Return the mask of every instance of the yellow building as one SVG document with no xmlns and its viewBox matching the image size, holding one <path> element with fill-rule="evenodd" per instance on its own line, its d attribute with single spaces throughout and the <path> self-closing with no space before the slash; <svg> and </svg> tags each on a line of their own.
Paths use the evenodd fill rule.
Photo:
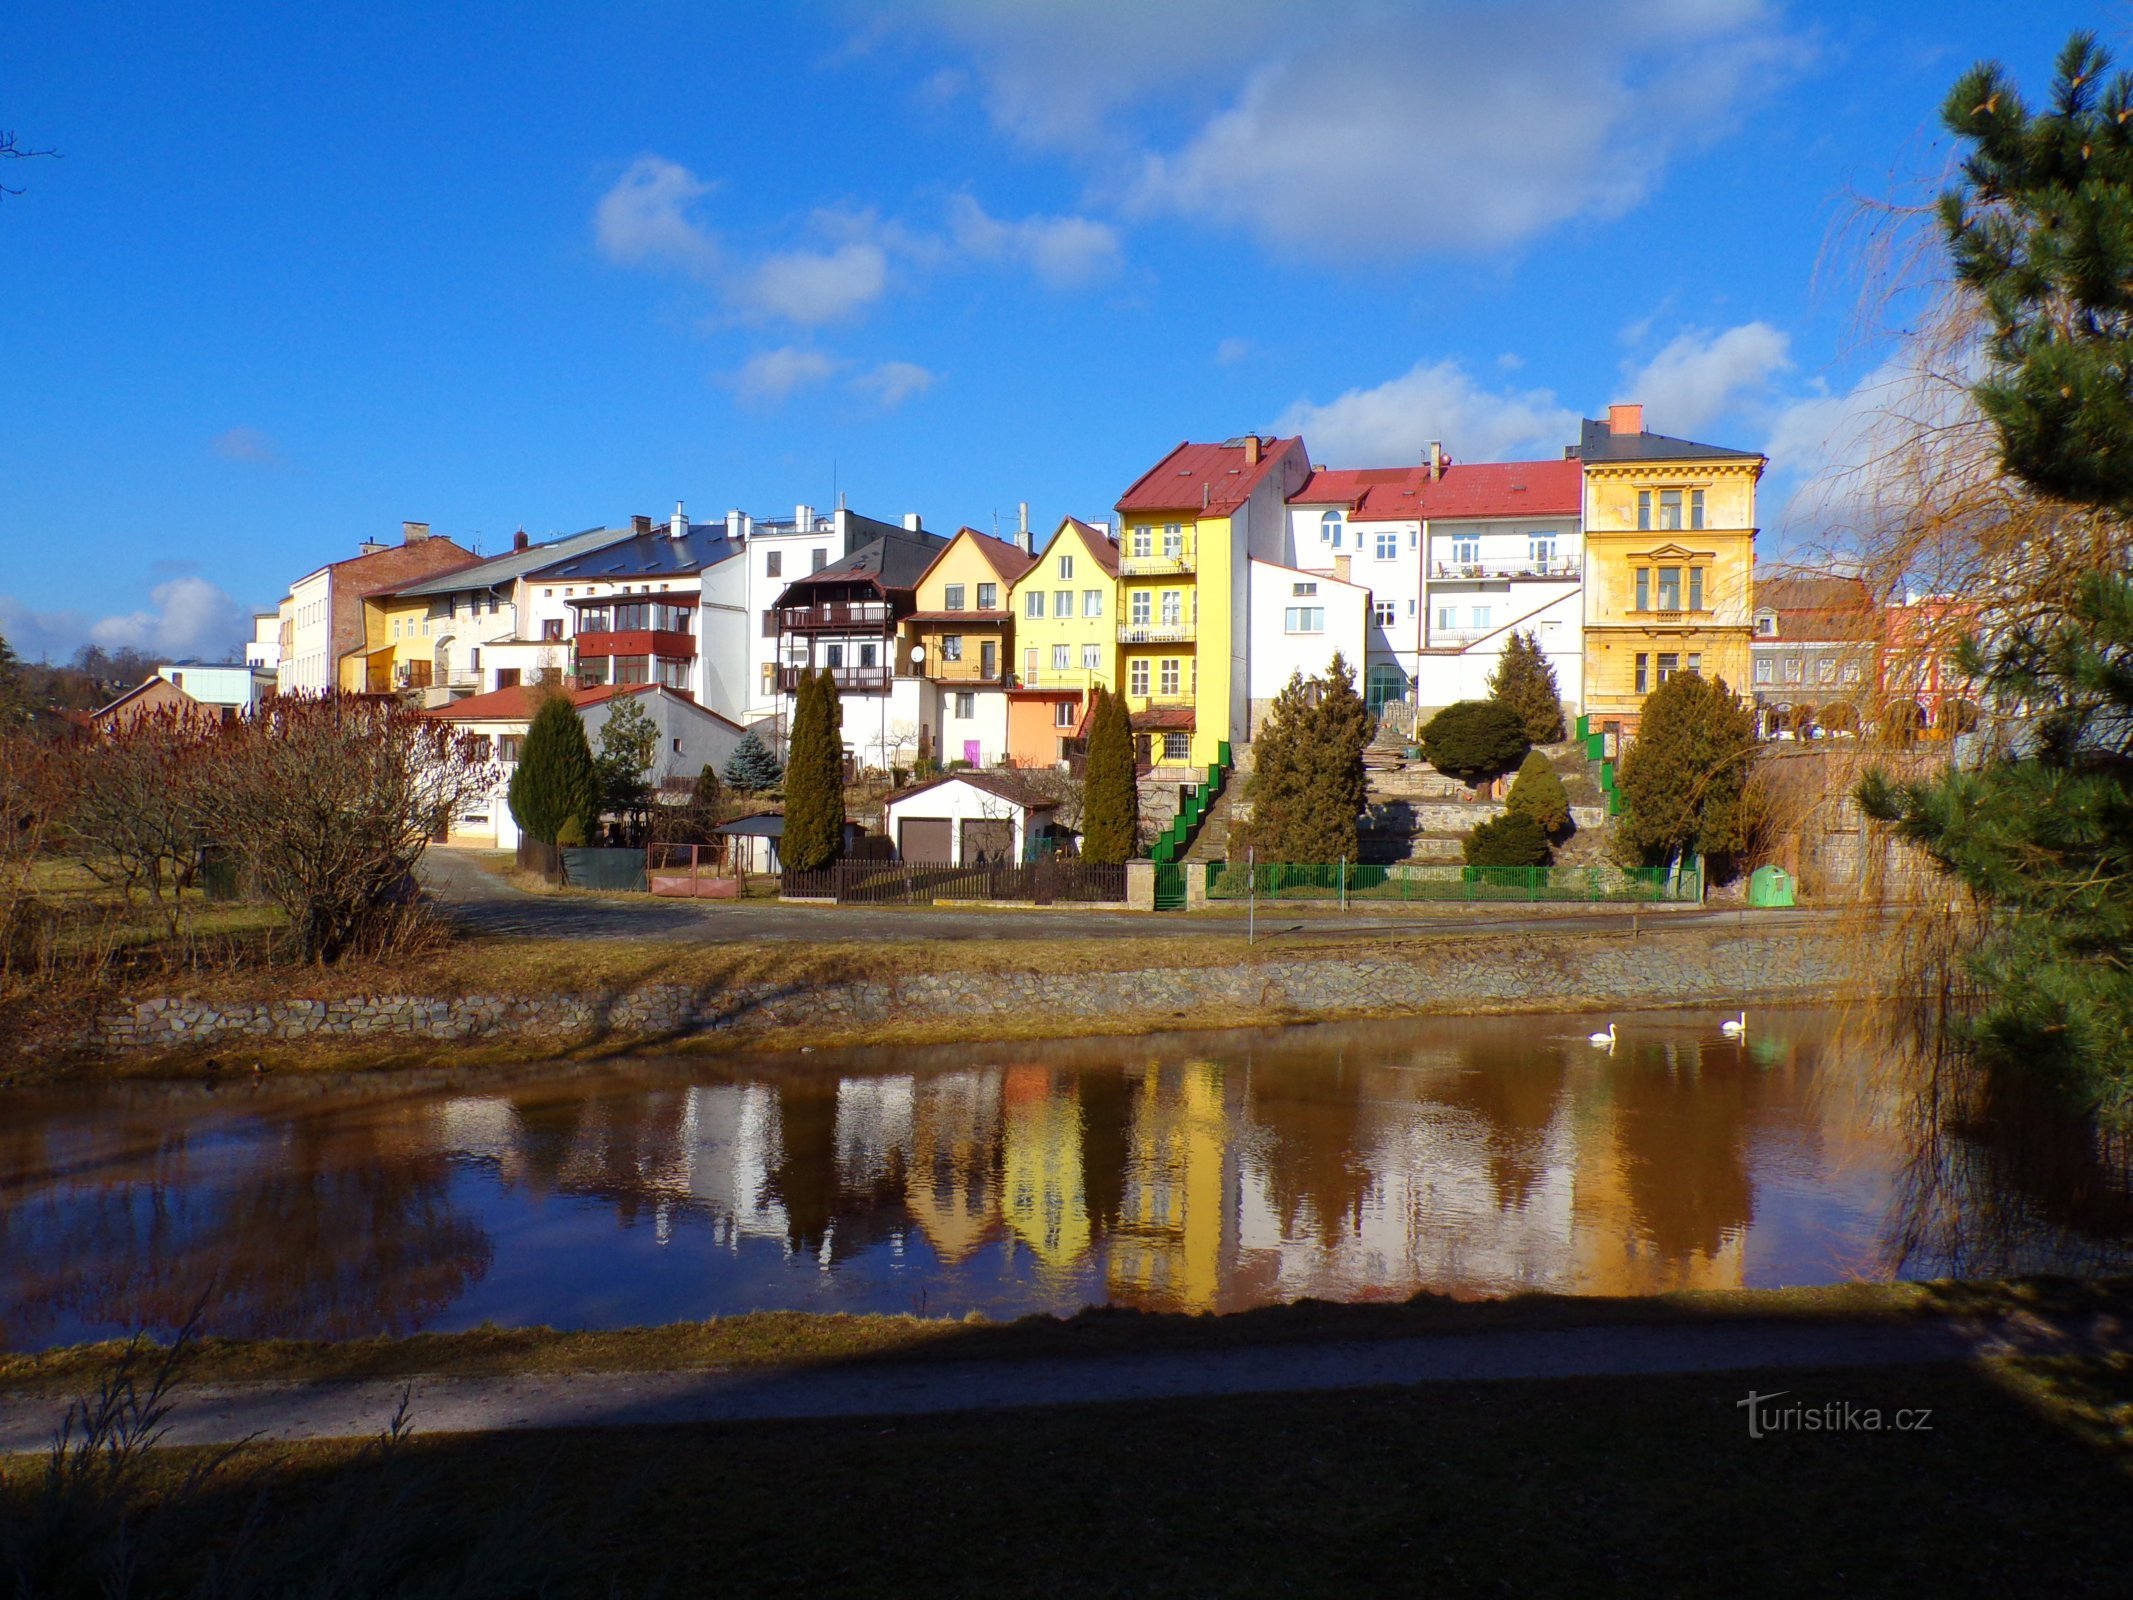
<svg viewBox="0 0 2133 1600">
<path fill-rule="evenodd" d="M 1120 497 L 1118 645 L 1124 696 L 1150 762 L 1204 767 L 1221 759 L 1222 745 L 1245 738 L 1248 726 L 1249 561 L 1285 561 L 1287 500 L 1311 473 L 1303 441 L 1247 435 L 1218 444 L 1181 443 Z"/>
<path fill-rule="evenodd" d="M 1763 455 L 1646 433 L 1640 405 L 1612 405 L 1607 422 L 1585 421 L 1580 446 L 1584 483 L 1585 612 L 1584 705 L 1594 729 L 1634 733 L 1645 695 L 1676 672 L 1695 672 L 1744 692 L 1749 689 L 1757 483 L 1768 460 Z"/>
<path fill-rule="evenodd" d="M 1069 516 L 1060 525 L 1041 556 L 1015 582 L 1010 598 L 1013 620 L 1011 680 L 1007 690 L 1007 745 L 1017 766 L 1050 767 L 1081 754 L 1089 703 L 1095 688 L 1117 689 L 1118 546 L 1103 530 Z"/>
<path fill-rule="evenodd" d="M 1015 582 L 1034 567 L 1036 558 L 1016 544 L 963 527 L 920 576 L 914 588 L 914 603 L 900 647 L 931 690 L 921 711 L 922 720 L 939 730 L 935 755 L 943 761 L 963 759 L 975 767 L 996 766 L 1009 751 L 1007 686 L 1014 626 L 1010 601 Z"/>
<path fill-rule="evenodd" d="M 439 626 L 436 601 L 428 597 L 402 597 L 388 592 L 362 598 L 363 646 L 342 656 L 339 667 L 339 687 L 346 692 L 377 694 L 430 688 L 436 678 L 437 630 Z M 450 612 L 447 606 L 442 619 L 444 631 L 450 632 Z"/>
</svg>

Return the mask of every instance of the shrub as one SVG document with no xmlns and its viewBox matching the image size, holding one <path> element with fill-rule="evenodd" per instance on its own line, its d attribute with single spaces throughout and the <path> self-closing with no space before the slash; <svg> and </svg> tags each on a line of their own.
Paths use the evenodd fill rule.
<svg viewBox="0 0 2133 1600">
<path fill-rule="evenodd" d="M 1487 684 L 1491 700 L 1510 709 L 1519 719 L 1526 736 L 1535 744 L 1550 744 L 1563 738 L 1564 726 L 1559 686 L 1553 669 L 1531 631 L 1512 632 Z"/>
<path fill-rule="evenodd" d="M 1527 814 L 1507 812 L 1502 816 L 1475 826 L 1464 845 L 1464 857 L 1468 865 L 1490 867 L 1532 867 L 1549 865 L 1553 857 L 1548 838 L 1537 821 Z"/>
<path fill-rule="evenodd" d="M 536 710 L 506 795 L 510 810 L 521 831 L 538 842 L 557 844 L 565 821 L 576 819 L 581 842 L 596 832 L 602 796 L 600 776 L 576 708 L 566 694 L 548 694 Z"/>
<path fill-rule="evenodd" d="M 1570 804 L 1566 788 L 1547 757 L 1537 750 L 1528 754 L 1515 779 L 1507 799 L 1507 807 L 1510 812 L 1531 817 L 1550 838 L 1559 837 L 1570 823 Z"/>
<path fill-rule="evenodd" d="M 1420 738 L 1425 758 L 1440 771 L 1472 783 L 1495 777 L 1518 766 L 1531 746 L 1519 714 L 1497 701 L 1462 701 L 1442 710 L 1422 728 Z"/>
</svg>

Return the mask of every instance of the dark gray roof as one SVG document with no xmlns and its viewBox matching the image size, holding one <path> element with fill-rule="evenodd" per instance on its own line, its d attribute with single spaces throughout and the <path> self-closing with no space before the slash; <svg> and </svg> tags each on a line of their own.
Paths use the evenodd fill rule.
<svg viewBox="0 0 2133 1600">
<path fill-rule="evenodd" d="M 557 562 L 632 537 L 628 529 L 595 528 L 529 545 L 525 550 L 515 550 L 402 587 L 394 592 L 403 597 L 454 593 L 500 585 Z"/>
<path fill-rule="evenodd" d="M 1699 443 L 1646 432 L 1630 435 L 1613 433 L 1606 421 L 1583 419 L 1579 449 L 1580 459 L 1587 463 L 1715 459 L 1762 459 L 1761 452 Z"/>
<path fill-rule="evenodd" d="M 529 578 L 560 581 L 574 579 L 628 580 L 648 576 L 672 576 L 692 574 L 716 565 L 740 553 L 740 543 L 728 540 L 726 524 L 722 522 L 691 524 L 687 535 L 677 541 L 661 524 L 645 535 L 620 535 L 616 541 L 547 565 L 527 574 Z"/>
<path fill-rule="evenodd" d="M 787 592 L 814 585 L 871 582 L 884 591 L 911 590 L 950 541 L 938 535 L 897 529 L 870 540 L 839 561 L 794 580 Z"/>
</svg>

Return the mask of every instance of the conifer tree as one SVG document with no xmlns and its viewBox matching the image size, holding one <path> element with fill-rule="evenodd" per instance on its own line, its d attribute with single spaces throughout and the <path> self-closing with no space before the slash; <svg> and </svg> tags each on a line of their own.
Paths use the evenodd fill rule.
<svg viewBox="0 0 2133 1600">
<path fill-rule="evenodd" d="M 618 694 L 608 701 L 608 713 L 600 731 L 600 749 L 596 761 L 604 811 L 628 818 L 633 826 L 641 826 L 651 806 L 650 773 L 659 745 L 659 729 L 637 694 Z"/>
<path fill-rule="evenodd" d="M 1488 682 L 1489 698 L 1515 712 L 1528 739 L 1535 744 L 1549 744 L 1562 739 L 1565 730 L 1559 686 L 1553 669 L 1531 631 L 1513 631 Z"/>
<path fill-rule="evenodd" d="M 795 697 L 790 748 L 785 783 L 785 818 L 780 854 L 785 868 L 796 871 L 816 871 L 831 865 L 841 853 L 845 823 L 839 701 L 833 678 L 825 668 L 819 673 L 801 673 Z"/>
<path fill-rule="evenodd" d="M 4 636 L 0 634 L 0 730 L 19 727 L 29 719 L 31 712 L 28 692 L 24 684 L 20 661 Z"/>
<path fill-rule="evenodd" d="M 1517 713 L 1493 700 L 1457 702 L 1436 714 L 1418 733 L 1425 758 L 1440 771 L 1470 783 L 1491 779 L 1518 766 L 1531 746 Z"/>
<path fill-rule="evenodd" d="M 1531 817 L 1547 836 L 1560 836 L 1570 823 L 1570 808 L 1567 790 L 1546 755 L 1536 750 L 1529 753 L 1516 776 L 1506 801 L 1507 811 Z"/>
<path fill-rule="evenodd" d="M 561 842 L 567 830 L 580 844 L 596 835 L 602 792 L 598 772 L 578 711 L 566 693 L 552 693 L 542 698 L 527 733 L 506 797 L 516 824 L 527 837 L 550 845 Z"/>
<path fill-rule="evenodd" d="M 1354 675 L 1342 656 L 1336 652 L 1325 673 L 1315 679 L 1306 736 L 1307 766 L 1301 836 L 1294 839 L 1295 859 L 1317 863 L 1355 862 L 1359 850 L 1358 821 L 1367 804 L 1367 785 L 1362 756 L 1374 731 L 1373 718 L 1354 688 Z"/>
<path fill-rule="evenodd" d="M 776 788 L 784 773 L 778 758 L 755 732 L 749 730 L 740 740 L 728 760 L 723 774 L 726 784 L 738 791 L 757 793 Z"/>
<path fill-rule="evenodd" d="M 1107 690 L 1098 687 L 1091 715 L 1084 775 L 1082 858 L 1090 863 L 1118 865 L 1135 856 L 1139 844 L 1138 777 L 1129 718 L 1123 699 Z"/>
<path fill-rule="evenodd" d="M 1756 746 L 1755 713 L 1720 679 L 1706 679 L 1695 673 L 1679 673 L 1662 684 L 1643 701 L 1636 738 L 1621 761 L 1618 782 L 1626 809 L 1616 834 L 1622 848 L 1644 865 L 1670 866 L 1688 850 L 1707 856 L 1729 857 L 1745 844 L 1745 820 L 1741 799 Z"/>
<path fill-rule="evenodd" d="M 1462 851 L 1466 865 L 1489 867 L 1532 867 L 1549 865 L 1553 853 L 1545 832 L 1534 818 L 1523 813 L 1508 811 L 1502 815 L 1476 825 L 1463 844 Z"/>
<path fill-rule="evenodd" d="M 1253 770 L 1245 791 L 1252 805 L 1248 837 L 1259 859 L 1270 862 L 1292 862 L 1312 859 L 1298 854 L 1310 777 L 1306 749 L 1312 735 L 1313 710 L 1308 689 L 1299 669 L 1287 682 L 1264 714 L 1252 743 Z"/>
</svg>

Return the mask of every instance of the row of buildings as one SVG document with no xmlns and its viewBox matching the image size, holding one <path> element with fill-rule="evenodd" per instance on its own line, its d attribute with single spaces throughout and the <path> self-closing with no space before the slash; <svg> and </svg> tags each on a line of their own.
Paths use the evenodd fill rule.
<svg viewBox="0 0 2133 1600">
<path fill-rule="evenodd" d="M 891 522 L 799 505 L 791 518 L 637 519 L 480 558 L 421 524 L 303 577 L 259 624 L 249 658 L 274 669 L 279 690 L 403 692 L 443 710 L 556 677 L 583 691 L 652 686 L 686 698 L 730 727 L 781 729 L 800 672 L 829 668 L 843 693 L 846 737 L 856 759 L 883 769 L 931 758 L 1040 768 L 1075 758 L 1095 688 L 1122 693 L 1150 764 L 1205 767 L 1242 741 L 1291 672 L 1317 673 L 1339 652 L 1355 667 L 1367 700 L 1433 707 L 1480 695 L 1509 636 L 1530 631 L 1553 663 L 1567 703 L 1602 728 L 1633 730 L 1643 696 L 1676 671 L 1749 679 L 1759 454 L 1657 435 L 1625 404 L 1551 459 L 1468 465 L 1433 444 L 1408 465 L 1340 471 L 1314 464 L 1303 438 L 1251 436 L 1177 446 L 1123 490 L 1108 520 L 1064 519 L 1039 546 L 1026 521 L 1013 537 L 928 531 L 916 514 Z"/>
</svg>

